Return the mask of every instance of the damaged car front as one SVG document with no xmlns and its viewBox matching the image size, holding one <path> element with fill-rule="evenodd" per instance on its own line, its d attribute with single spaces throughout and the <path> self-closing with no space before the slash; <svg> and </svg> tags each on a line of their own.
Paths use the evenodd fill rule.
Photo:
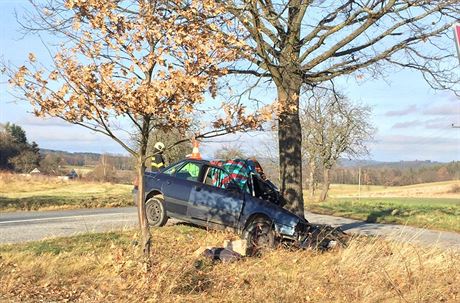
<svg viewBox="0 0 460 303">
<path fill-rule="evenodd" d="M 248 187 L 251 193 L 251 197 L 247 200 L 243 214 L 253 214 L 262 209 L 272 221 L 272 226 L 275 233 L 275 237 L 280 240 L 288 240 L 290 243 L 299 248 L 317 248 L 322 250 L 335 247 L 338 243 L 345 244 L 344 238 L 347 235 L 339 229 L 330 226 L 310 224 L 303 216 L 299 216 L 288 210 L 283 208 L 286 203 L 283 197 L 276 186 L 271 182 L 256 172 L 251 172 L 249 178 Z M 250 222 L 250 219 L 243 218 L 243 221 Z"/>
</svg>

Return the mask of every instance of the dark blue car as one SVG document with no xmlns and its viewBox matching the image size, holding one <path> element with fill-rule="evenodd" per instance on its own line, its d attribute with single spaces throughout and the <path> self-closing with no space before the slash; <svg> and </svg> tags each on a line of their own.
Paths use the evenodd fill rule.
<svg viewBox="0 0 460 303">
<path fill-rule="evenodd" d="M 236 232 L 246 239 L 249 247 L 273 246 L 276 240 L 285 239 L 296 241 L 303 241 L 309 225 L 307 221 L 282 207 L 282 200 L 276 187 L 267 180 L 263 180 L 259 174 L 251 168 L 249 160 L 238 160 L 242 166 L 246 166 L 246 170 L 240 170 L 238 174 L 212 162 L 201 160 L 186 159 L 178 162 L 157 173 L 147 172 L 145 180 L 146 190 L 145 202 L 148 221 L 151 226 L 163 226 L 169 218 L 174 218 L 201 226 L 216 229 L 229 229 Z"/>
</svg>

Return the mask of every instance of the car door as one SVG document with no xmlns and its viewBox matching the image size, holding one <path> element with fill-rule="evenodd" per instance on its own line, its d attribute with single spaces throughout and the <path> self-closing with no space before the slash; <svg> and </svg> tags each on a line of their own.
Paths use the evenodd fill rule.
<svg viewBox="0 0 460 303">
<path fill-rule="evenodd" d="M 190 202 L 188 210 L 188 216 L 204 221 L 231 227 L 236 227 L 243 206 L 244 194 L 238 187 L 227 172 L 219 168 L 210 166 L 205 168 L 203 181 L 191 189 Z"/>
<path fill-rule="evenodd" d="M 176 214 L 180 216 L 186 216 L 192 189 L 198 183 L 199 173 L 202 165 L 197 162 L 188 162 L 186 161 L 174 168 L 169 169 L 163 172 L 164 176 L 164 180 L 162 190 L 164 196 L 166 209 L 168 212 Z"/>
</svg>

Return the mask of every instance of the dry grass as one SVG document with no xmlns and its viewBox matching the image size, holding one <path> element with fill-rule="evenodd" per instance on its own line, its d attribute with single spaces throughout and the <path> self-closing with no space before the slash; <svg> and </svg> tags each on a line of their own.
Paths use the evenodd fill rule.
<svg viewBox="0 0 460 303">
<path fill-rule="evenodd" d="M 405 186 L 373 186 L 361 185 L 361 197 L 407 197 L 430 198 L 455 198 L 460 200 L 460 190 L 453 190 L 460 188 L 460 180 L 456 180 L 452 181 L 438 182 L 420 184 Z M 359 197 L 358 185 L 336 184 L 331 184 L 330 196 L 334 198 L 351 197 Z"/>
<path fill-rule="evenodd" d="M 72 181 L 65 181 L 59 180 L 55 177 L 39 176 L 24 176 L 16 174 L 4 173 L 0 173 L 0 210 L 4 211 L 13 210 L 35 210 L 69 208 L 121 206 L 132 205 L 132 198 L 130 194 L 132 185 L 104 183 L 88 182 L 78 180 Z"/>
<path fill-rule="evenodd" d="M 446 191 L 449 193 L 454 194 L 460 194 L 460 184 L 453 184 L 450 189 L 451 190 Z"/>
<path fill-rule="evenodd" d="M 154 243 L 153 264 L 150 272 L 146 272 L 143 263 L 139 262 L 138 249 L 130 244 L 136 236 L 131 232 L 86 235 L 27 244 L 0 246 L 0 300 L 7 302 L 68 301 L 85 302 L 253 302 L 459 302 L 460 268 L 460 253 L 387 242 L 376 239 L 354 239 L 348 248 L 325 253 L 279 249 L 259 258 L 250 258 L 234 263 L 211 263 L 192 254 L 199 246 L 220 245 L 224 239 L 235 236 L 219 232 L 210 232 L 183 225 L 177 225 L 153 230 Z"/>
</svg>

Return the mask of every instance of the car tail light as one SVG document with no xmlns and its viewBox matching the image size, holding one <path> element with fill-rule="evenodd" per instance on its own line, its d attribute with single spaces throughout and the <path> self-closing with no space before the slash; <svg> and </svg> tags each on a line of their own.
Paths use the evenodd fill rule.
<svg viewBox="0 0 460 303">
<path fill-rule="evenodd" d="M 133 180 L 133 184 L 135 189 L 138 189 L 139 185 L 139 180 L 138 176 L 135 176 Z"/>
</svg>

